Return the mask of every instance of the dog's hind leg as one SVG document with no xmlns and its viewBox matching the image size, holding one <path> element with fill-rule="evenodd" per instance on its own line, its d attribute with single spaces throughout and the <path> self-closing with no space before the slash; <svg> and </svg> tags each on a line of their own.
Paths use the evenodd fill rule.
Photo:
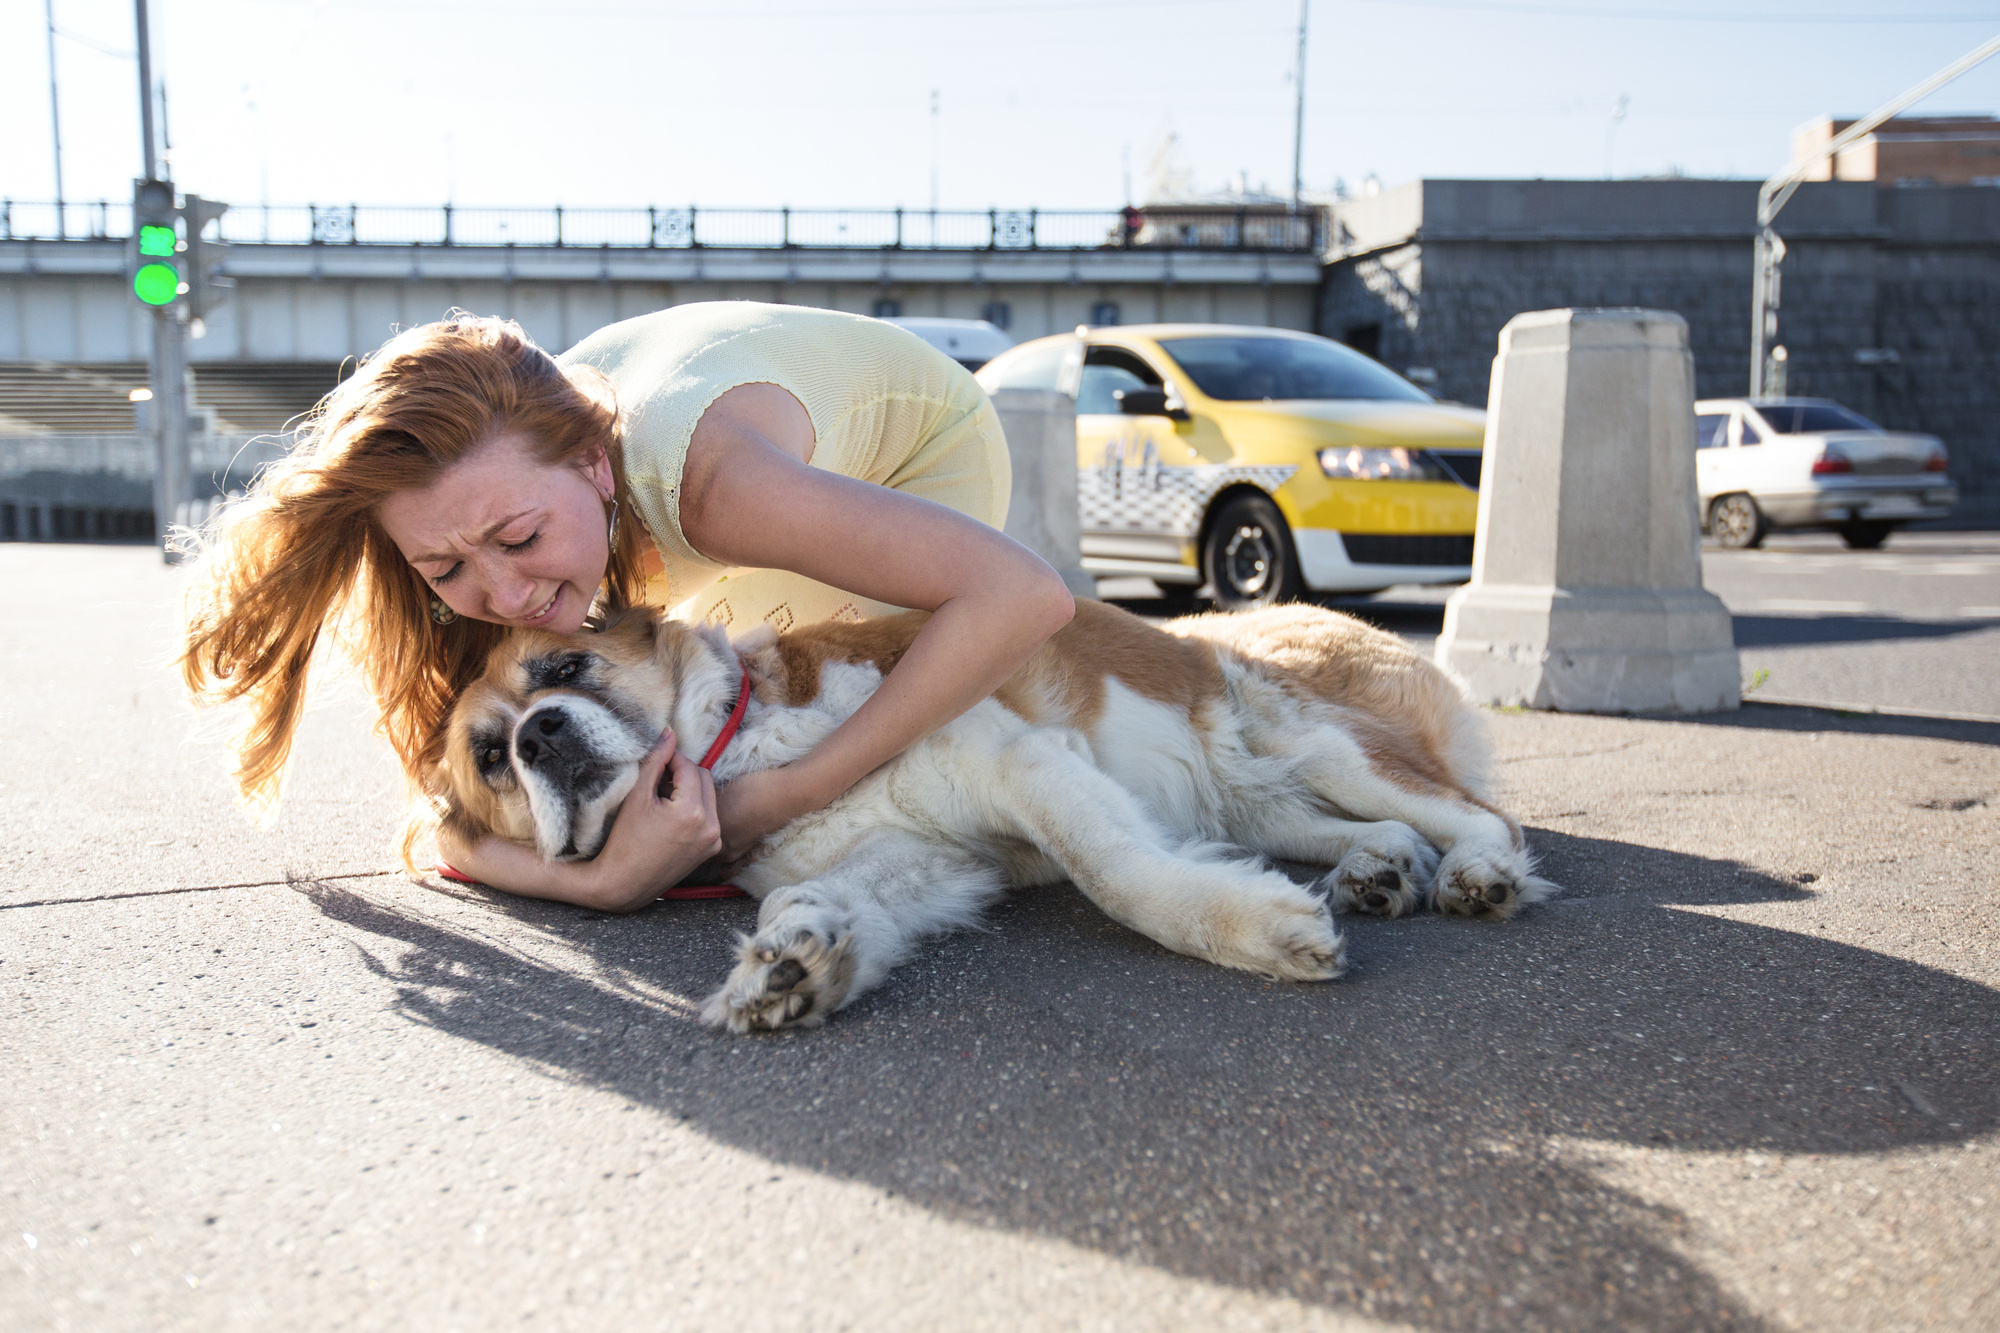
<svg viewBox="0 0 2000 1333">
<path fill-rule="evenodd" d="M 1311 791 L 1332 808 L 1359 819 L 1397 822 L 1408 826 L 1442 852 L 1432 881 L 1431 898 L 1438 911 L 1453 915 L 1508 917 L 1525 904 L 1551 896 L 1557 887 L 1532 873 L 1532 862 L 1518 825 L 1468 793 L 1409 773 L 1391 772 L 1371 761 L 1351 737 L 1330 729 L 1317 753 L 1299 764 L 1299 775 Z"/>
<path fill-rule="evenodd" d="M 728 978 L 703 1006 L 704 1021 L 740 1033 L 815 1025 L 879 983 L 923 937 L 973 924 L 1004 887 L 999 872 L 962 854 L 908 837 L 884 836 L 862 846 L 823 876 L 773 891 L 763 898 L 755 935 L 739 936 L 738 961 Z"/>
<path fill-rule="evenodd" d="M 1036 844 L 1109 916 L 1172 950 L 1231 967 L 1289 980 L 1329 980 L 1344 971 L 1344 944 L 1325 903 L 1279 873 L 1221 855 L 1228 850 L 1201 843 L 1176 847 L 1137 798 L 1050 732 L 1036 730 L 1009 740 L 992 768 L 993 781 L 986 795 L 1001 830 Z"/>
<path fill-rule="evenodd" d="M 1394 820 L 1359 822 L 1340 819 L 1309 807 L 1305 801 L 1281 801 L 1264 804 L 1242 828 L 1233 823 L 1230 833 L 1247 847 L 1272 857 L 1331 867 L 1314 888 L 1325 893 L 1334 911 L 1398 917 L 1423 906 L 1440 856 L 1435 848 L 1407 824 Z"/>
</svg>

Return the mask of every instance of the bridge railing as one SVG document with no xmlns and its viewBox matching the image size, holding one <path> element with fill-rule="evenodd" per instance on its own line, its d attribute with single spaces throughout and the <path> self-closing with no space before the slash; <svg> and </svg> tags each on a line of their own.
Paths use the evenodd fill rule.
<svg viewBox="0 0 2000 1333">
<path fill-rule="evenodd" d="M 1295 214 L 1278 205 L 1157 204 L 1128 219 L 1121 210 L 988 209 L 984 210 L 649 207 L 644 209 L 254 204 L 233 206 L 221 223 L 223 239 L 245 244 L 602 247 L 651 249 L 748 248 L 967 250 L 1092 250 L 1118 247 L 1316 252 L 1324 247 L 1324 213 L 1315 207 Z M 122 239 L 130 233 L 130 204 L 112 201 L 52 203 L 0 200 L 0 240 Z"/>
</svg>

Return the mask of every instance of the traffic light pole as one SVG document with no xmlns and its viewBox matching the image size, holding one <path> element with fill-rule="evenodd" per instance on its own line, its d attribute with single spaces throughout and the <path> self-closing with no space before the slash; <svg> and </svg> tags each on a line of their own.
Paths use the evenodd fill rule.
<svg viewBox="0 0 2000 1333">
<path fill-rule="evenodd" d="M 166 545 L 173 524 L 185 520 L 192 487 L 187 427 L 189 415 L 186 362 L 186 330 L 183 301 L 171 300 L 152 309 L 152 341 L 148 376 L 151 396 L 146 415 L 156 465 L 153 492 L 156 541 L 164 559 L 172 564 L 177 558 Z M 140 88 L 143 178 L 147 183 L 160 179 L 154 116 L 154 88 L 150 50 L 148 0 L 135 0 L 136 48 Z M 141 224 L 136 209 L 132 229 L 137 236 Z"/>
<path fill-rule="evenodd" d="M 173 523 L 186 521 L 191 494 L 192 461 L 189 455 L 186 332 L 177 307 L 163 307 L 152 310 L 154 328 L 148 374 L 152 395 L 147 414 L 156 463 L 153 493 L 156 538 L 164 559 L 173 564 L 178 559 L 165 545 Z"/>
</svg>

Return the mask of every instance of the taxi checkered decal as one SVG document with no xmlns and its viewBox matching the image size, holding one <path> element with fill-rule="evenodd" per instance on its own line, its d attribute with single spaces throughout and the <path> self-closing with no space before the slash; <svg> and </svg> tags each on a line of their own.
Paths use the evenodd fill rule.
<svg viewBox="0 0 2000 1333">
<path fill-rule="evenodd" d="M 1142 533 L 1194 538 L 1199 532 L 1202 516 L 1210 500 L 1226 486 L 1247 482 L 1269 492 L 1284 484 L 1297 470 L 1296 465 L 1164 467 L 1149 449 L 1135 467 L 1118 458 L 1103 466 L 1079 468 L 1079 515 L 1084 531 Z"/>
</svg>

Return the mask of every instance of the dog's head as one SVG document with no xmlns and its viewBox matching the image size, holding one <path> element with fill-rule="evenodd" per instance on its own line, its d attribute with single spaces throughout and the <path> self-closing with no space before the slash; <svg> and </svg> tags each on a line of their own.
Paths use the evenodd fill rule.
<svg viewBox="0 0 2000 1333">
<path fill-rule="evenodd" d="M 449 719 L 443 772 L 446 828 L 470 842 L 490 833 L 537 849 L 546 860 L 587 860 L 601 851 L 618 806 L 632 789 L 642 761 L 671 722 L 689 745 L 714 695 L 727 705 L 739 677 L 725 641 L 711 644 L 703 633 L 634 610 L 595 630 L 564 636 L 524 630 L 511 635 L 494 650 L 483 673 L 459 698 Z"/>
</svg>

